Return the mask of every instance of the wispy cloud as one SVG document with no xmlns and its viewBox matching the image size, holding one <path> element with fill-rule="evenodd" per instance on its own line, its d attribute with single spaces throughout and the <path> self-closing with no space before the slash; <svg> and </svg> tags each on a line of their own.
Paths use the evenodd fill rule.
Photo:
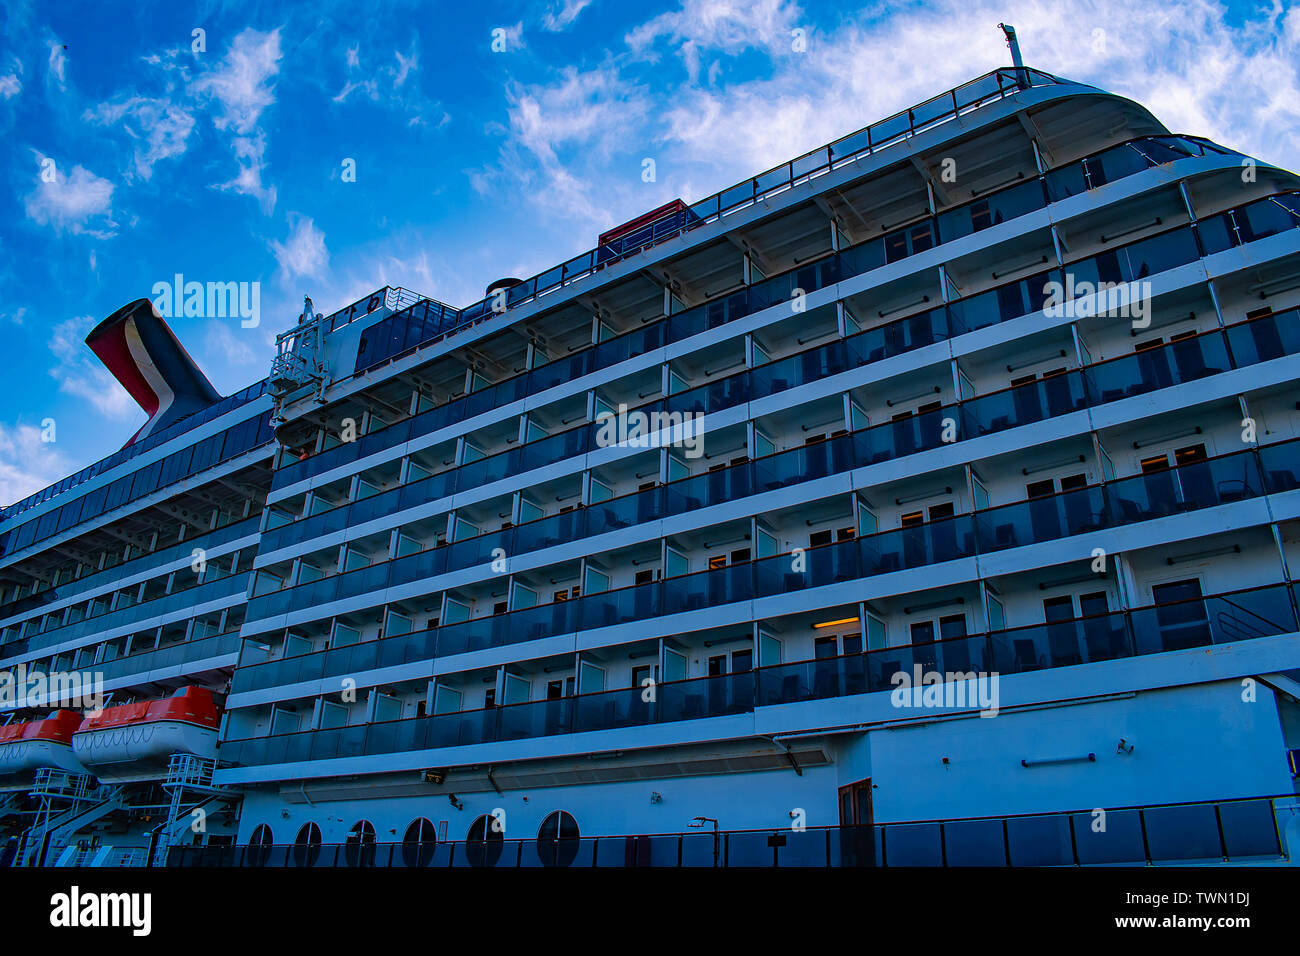
<svg viewBox="0 0 1300 956">
<path fill-rule="evenodd" d="M 276 189 L 263 185 L 262 174 L 265 168 L 266 135 L 258 125 L 262 114 L 275 103 L 275 88 L 271 81 L 279 72 L 282 53 L 280 29 L 263 33 L 249 27 L 236 36 L 219 66 L 197 76 L 190 85 L 190 91 L 200 99 L 213 103 L 219 110 L 213 121 L 217 129 L 231 136 L 230 144 L 240 170 L 233 179 L 218 185 L 220 189 L 248 195 L 256 199 L 268 215 L 275 208 Z"/>
<path fill-rule="evenodd" d="M 70 318 L 55 325 L 50 334 L 50 349 L 58 363 L 48 371 L 61 391 L 88 402 L 103 416 L 116 420 L 140 419 L 144 414 L 113 376 L 98 362 L 84 345 L 84 337 L 97 321 L 89 315 Z"/>
<path fill-rule="evenodd" d="M 154 165 L 162 160 L 183 155 L 187 148 L 188 139 L 195 126 L 194 114 L 166 99 L 135 95 L 85 111 L 82 118 L 91 123 L 122 128 L 138 144 L 134 152 L 134 175 L 146 181 L 151 178 Z"/>
<path fill-rule="evenodd" d="M 602 197 L 586 176 L 591 169 L 608 163 L 617 148 L 626 147 L 628 131 L 642 129 L 653 102 L 647 90 L 636 83 L 626 81 L 612 65 L 584 72 L 568 66 L 555 83 L 527 86 L 512 84 L 507 89 L 508 127 L 499 170 L 481 171 L 471 176 L 471 182 L 481 194 L 512 192 L 521 183 L 525 197 L 550 216 L 595 225 L 608 220 L 608 194 Z M 630 183 L 636 177 L 622 177 Z"/>
<path fill-rule="evenodd" d="M 303 277 L 320 277 L 329 265 L 329 254 L 324 241 L 324 235 L 315 225 L 312 219 L 291 213 L 289 219 L 291 226 L 290 233 L 284 244 L 274 240 L 269 244 L 279 264 L 282 276 L 288 279 Z"/>
<path fill-rule="evenodd" d="M 48 68 L 47 75 L 49 83 L 61 90 L 66 87 L 66 74 L 67 56 L 66 47 L 57 39 L 51 37 L 49 41 L 49 50 L 47 64 Z"/>
<path fill-rule="evenodd" d="M 363 99 L 382 108 L 408 116 L 408 126 L 430 126 L 436 129 L 449 121 L 449 116 L 439 103 L 431 99 L 422 91 L 419 80 L 420 56 L 417 37 L 413 37 L 406 52 L 392 50 L 392 61 L 363 61 L 359 46 L 347 47 L 344 53 L 347 74 L 342 88 L 332 98 L 334 103 L 342 104 Z"/>
<path fill-rule="evenodd" d="M 564 0 L 557 13 L 554 7 L 547 11 L 543 18 L 543 28 L 550 32 L 562 32 L 572 26 L 582 12 L 591 4 L 594 0 Z"/>
</svg>

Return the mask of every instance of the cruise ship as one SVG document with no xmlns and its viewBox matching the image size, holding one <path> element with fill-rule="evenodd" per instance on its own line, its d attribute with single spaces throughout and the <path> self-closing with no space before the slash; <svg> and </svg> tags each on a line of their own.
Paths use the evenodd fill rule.
<svg viewBox="0 0 1300 956">
<path fill-rule="evenodd" d="M 7 688 L 0 731 L 0 837 L 10 866 L 515 867 L 1049 866 L 1294 863 L 1300 852 L 1300 591 L 1289 570 L 1300 549 L 1300 177 L 1189 133 L 1171 131 L 1137 102 L 1021 65 L 998 69 L 704 199 L 671 202 L 596 237 L 596 247 L 530 278 L 493 280 L 481 302 L 460 308 L 390 286 L 336 312 L 284 316 L 267 378 L 228 398 L 214 390 L 147 297 L 109 314 L 86 341 L 150 417 L 119 452 L 3 510 L 0 526 L 0 664 Z"/>
</svg>

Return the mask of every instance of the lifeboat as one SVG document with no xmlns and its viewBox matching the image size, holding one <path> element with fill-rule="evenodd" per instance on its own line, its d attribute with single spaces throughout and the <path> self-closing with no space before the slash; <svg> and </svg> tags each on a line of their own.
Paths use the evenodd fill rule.
<svg viewBox="0 0 1300 956">
<path fill-rule="evenodd" d="M 72 743 L 74 735 L 82 721 L 82 714 L 73 710 L 58 710 L 40 720 L 11 723 L 0 728 L 0 789 L 30 786 L 34 781 L 37 769 L 54 768 L 84 775 L 88 771 L 75 757 Z"/>
<path fill-rule="evenodd" d="M 219 711 L 209 690 L 199 687 L 185 687 L 166 699 L 146 701 L 106 708 L 97 716 L 84 718 L 71 740 L 76 758 L 103 782 L 124 782 L 164 777 L 171 755 L 183 753 L 215 758 L 219 719 Z"/>
</svg>

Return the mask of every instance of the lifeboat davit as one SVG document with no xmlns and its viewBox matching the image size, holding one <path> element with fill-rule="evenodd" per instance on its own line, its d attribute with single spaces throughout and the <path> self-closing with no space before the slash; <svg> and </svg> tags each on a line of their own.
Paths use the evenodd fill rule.
<svg viewBox="0 0 1300 956">
<path fill-rule="evenodd" d="M 58 710 L 40 720 L 11 723 L 0 728 L 0 789 L 26 788 L 33 784 L 38 768 L 53 768 L 80 774 L 88 772 L 75 756 L 72 742 L 75 733 L 82 722 L 82 714 L 73 710 Z"/>
<path fill-rule="evenodd" d="M 101 781 L 123 782 L 164 777 L 171 755 L 185 753 L 215 758 L 220 713 L 209 690 L 199 687 L 187 687 L 168 698 L 122 705 L 104 709 L 99 715 L 85 718 L 71 740 L 75 757 Z"/>
</svg>

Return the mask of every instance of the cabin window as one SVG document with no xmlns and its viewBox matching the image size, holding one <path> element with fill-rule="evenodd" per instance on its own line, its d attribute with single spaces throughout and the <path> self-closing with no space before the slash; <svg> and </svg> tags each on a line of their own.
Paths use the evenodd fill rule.
<svg viewBox="0 0 1300 956">
<path fill-rule="evenodd" d="M 558 810 L 547 815 L 539 829 L 537 839 L 537 850 L 539 858 L 544 866 L 566 867 L 572 864 L 577 855 L 580 843 L 580 833 L 575 817 L 566 811 Z"/>
</svg>

